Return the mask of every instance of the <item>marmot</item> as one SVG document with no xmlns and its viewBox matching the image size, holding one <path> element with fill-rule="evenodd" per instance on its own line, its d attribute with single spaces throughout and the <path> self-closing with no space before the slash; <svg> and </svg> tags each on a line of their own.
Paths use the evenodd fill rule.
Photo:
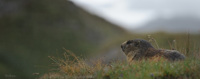
<svg viewBox="0 0 200 79">
<path fill-rule="evenodd" d="M 128 58 L 130 62 L 130 58 L 132 60 L 139 60 L 143 58 L 145 58 L 145 59 L 157 56 L 165 58 L 168 60 L 172 61 L 179 60 L 184 60 L 185 58 L 185 56 L 177 51 L 175 50 L 171 50 L 159 49 L 155 49 L 148 41 L 140 39 L 136 39 L 134 40 L 130 40 L 124 42 L 124 44 L 123 42 L 121 46 L 122 50 Z"/>
</svg>

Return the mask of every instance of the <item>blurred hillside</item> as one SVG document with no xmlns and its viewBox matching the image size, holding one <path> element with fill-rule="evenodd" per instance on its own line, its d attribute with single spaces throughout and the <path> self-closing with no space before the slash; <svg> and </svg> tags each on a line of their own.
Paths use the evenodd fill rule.
<svg viewBox="0 0 200 79">
<path fill-rule="evenodd" d="M 177 17 L 169 18 L 161 18 L 163 17 L 155 18 L 157 19 L 151 21 L 146 24 L 145 24 L 142 26 L 133 30 L 132 31 L 132 32 L 145 33 L 150 33 L 155 32 L 162 31 L 170 33 L 185 33 L 189 32 L 193 34 L 199 34 L 200 32 L 200 21 L 199 17 L 191 16 L 175 16 Z"/>
<path fill-rule="evenodd" d="M 12 75 L 10 76 L 19 79 L 36 78 L 32 73 L 38 73 L 42 74 L 42 73 L 46 72 L 49 67 L 53 67 L 50 64 L 51 60 L 47 56 L 61 56 L 63 53 L 63 47 L 74 52 L 75 54 L 80 55 L 86 56 L 87 54 L 96 53 L 94 52 L 97 48 L 110 39 L 114 39 L 117 37 L 126 33 L 126 31 L 122 29 L 115 25 L 111 24 L 100 18 L 96 16 L 92 15 L 77 7 L 72 3 L 65 0 L 16 0 L 18 1 L 12 0 L 0 0 L 1 7 L 0 12 L 0 38 L 1 36 L 0 43 L 0 78 L 3 79 L 7 76 Z"/>
</svg>

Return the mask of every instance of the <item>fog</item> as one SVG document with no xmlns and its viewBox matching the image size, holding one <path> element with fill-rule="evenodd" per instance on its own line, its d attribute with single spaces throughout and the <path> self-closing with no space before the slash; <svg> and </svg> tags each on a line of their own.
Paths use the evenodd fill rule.
<svg viewBox="0 0 200 79">
<path fill-rule="evenodd" d="M 173 32 L 181 32 L 185 32 L 185 30 L 190 30 L 190 32 L 195 33 L 199 33 L 200 27 L 200 19 L 199 21 L 200 15 L 200 1 L 196 0 L 168 0 L 152 0 L 150 1 L 142 0 L 97 0 L 93 1 L 89 0 L 72 0 L 76 5 L 81 7 L 93 14 L 97 15 L 105 19 L 110 22 L 118 25 L 130 31 L 131 31 L 139 29 L 143 29 L 150 26 L 154 29 L 153 30 L 149 29 L 151 31 L 141 30 L 139 31 L 142 32 L 151 32 L 160 31 L 160 30 L 168 32 L 172 32 L 170 28 L 175 29 Z M 161 19 L 162 23 L 157 24 Z M 162 29 L 163 26 L 166 29 Z M 161 28 L 156 28 L 159 27 Z"/>
</svg>

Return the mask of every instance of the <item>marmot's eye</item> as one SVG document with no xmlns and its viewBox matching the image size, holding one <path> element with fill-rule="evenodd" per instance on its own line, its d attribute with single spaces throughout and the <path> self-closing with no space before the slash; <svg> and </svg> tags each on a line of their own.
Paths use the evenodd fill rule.
<svg viewBox="0 0 200 79">
<path fill-rule="evenodd" d="M 129 44 L 133 42 L 131 41 L 127 41 L 126 45 L 127 44 Z"/>
<path fill-rule="evenodd" d="M 138 46 L 140 42 L 139 40 L 138 42 L 133 43 L 136 45 L 134 46 Z"/>
</svg>

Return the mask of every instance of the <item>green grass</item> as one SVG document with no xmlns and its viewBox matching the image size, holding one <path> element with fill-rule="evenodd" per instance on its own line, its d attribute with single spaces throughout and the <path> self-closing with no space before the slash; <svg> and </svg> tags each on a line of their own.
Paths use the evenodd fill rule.
<svg viewBox="0 0 200 79">
<path fill-rule="evenodd" d="M 112 79 L 120 78 L 127 79 L 133 79 L 131 78 L 138 79 L 146 79 L 155 78 L 159 78 L 163 79 L 164 78 L 169 79 L 176 78 L 174 79 L 180 78 L 178 79 L 193 78 L 200 78 L 199 74 L 200 62 L 197 60 L 191 59 L 187 59 L 184 61 L 172 62 L 164 61 L 166 60 L 160 61 L 161 60 L 157 61 L 148 60 L 138 61 L 134 61 L 133 63 L 129 64 L 119 64 L 121 63 L 114 64 L 112 68 L 107 72 L 106 73 L 107 76 Z"/>
<path fill-rule="evenodd" d="M 179 51 L 185 55 L 186 59 L 182 61 L 173 61 L 175 62 L 168 61 L 163 58 L 157 57 L 151 59 L 145 60 L 136 61 L 128 62 L 116 61 L 109 64 L 103 64 L 101 60 L 102 59 L 100 59 L 96 61 L 91 65 L 87 64 L 85 59 L 82 58 L 77 56 L 72 52 L 68 50 L 64 49 L 66 51 L 63 56 L 65 57 L 61 58 L 51 57 L 50 58 L 54 63 L 57 67 L 56 71 L 53 71 L 53 73 L 48 73 L 42 76 L 41 78 L 68 78 L 72 79 L 77 78 L 82 78 L 86 79 L 90 78 L 95 79 L 199 79 L 200 77 L 200 56 L 199 35 L 190 35 L 192 36 L 186 35 L 162 35 L 166 37 L 167 38 L 158 38 L 163 36 L 161 35 L 163 34 L 155 34 L 150 37 L 145 38 L 147 39 L 152 39 L 151 43 L 157 48 L 175 49 Z M 125 39 L 140 38 L 140 37 L 144 39 L 145 35 L 141 36 L 134 36 L 134 34 L 131 38 L 129 34 L 126 38 L 120 39 L 107 44 L 107 47 L 105 46 L 103 47 L 107 48 L 111 47 L 112 45 L 116 46 L 116 44 L 120 44 Z M 105 49 L 100 49 L 103 50 L 107 50 Z"/>
<path fill-rule="evenodd" d="M 183 61 L 178 61 L 172 62 L 168 61 L 163 58 L 154 58 L 147 60 L 143 60 L 130 62 L 128 63 L 117 61 L 110 63 L 112 64 L 106 65 L 101 63 L 101 59 L 92 64 L 94 65 L 89 65 L 84 62 L 87 61 L 78 57 L 74 54 L 68 50 L 66 50 L 66 52 L 64 55 L 64 59 L 54 58 L 56 57 L 50 57 L 55 63 L 58 67 L 58 71 L 59 72 L 55 73 L 60 75 L 47 75 L 40 78 L 47 78 L 51 77 L 56 78 L 84 78 L 105 79 L 152 79 L 196 79 L 200 78 L 200 63 L 199 54 L 197 53 L 192 56 L 186 57 L 187 58 Z M 73 56 L 73 60 L 69 59 Z"/>
</svg>

